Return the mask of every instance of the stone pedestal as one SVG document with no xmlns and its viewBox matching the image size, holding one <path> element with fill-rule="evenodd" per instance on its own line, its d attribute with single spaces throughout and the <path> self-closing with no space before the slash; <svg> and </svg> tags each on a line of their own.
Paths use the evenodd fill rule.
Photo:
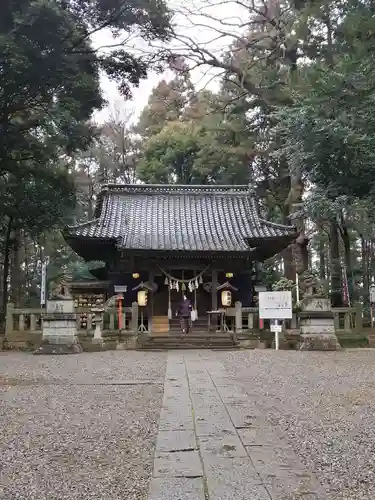
<svg viewBox="0 0 375 500">
<path fill-rule="evenodd" d="M 35 352 L 35 354 L 75 354 L 83 352 L 77 337 L 76 316 L 74 309 L 74 302 L 70 299 L 65 300 L 53 300 L 47 301 L 47 309 L 42 318 L 42 341 L 41 345 Z"/>
<path fill-rule="evenodd" d="M 300 320 L 301 340 L 300 350 L 334 351 L 341 348 L 335 333 L 334 318 L 330 303 L 330 299 L 322 298 L 312 296 L 304 298 L 301 304 L 302 310 L 299 315 Z"/>
</svg>

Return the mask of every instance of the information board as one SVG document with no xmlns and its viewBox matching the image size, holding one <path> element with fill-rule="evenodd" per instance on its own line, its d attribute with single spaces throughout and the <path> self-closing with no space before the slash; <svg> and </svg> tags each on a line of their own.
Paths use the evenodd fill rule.
<svg viewBox="0 0 375 500">
<path fill-rule="evenodd" d="M 273 292 L 268 291 L 264 292 L 259 292 L 259 319 L 292 319 L 292 295 L 290 291 L 275 291 Z"/>
</svg>

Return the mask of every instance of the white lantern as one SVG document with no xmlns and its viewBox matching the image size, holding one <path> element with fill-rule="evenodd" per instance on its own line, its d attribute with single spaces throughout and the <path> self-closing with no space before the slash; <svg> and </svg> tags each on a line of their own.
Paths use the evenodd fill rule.
<svg viewBox="0 0 375 500">
<path fill-rule="evenodd" d="M 139 306 L 144 307 L 147 305 L 147 299 L 148 299 L 146 290 L 139 290 L 137 296 L 137 301 Z"/>
<path fill-rule="evenodd" d="M 232 296 L 231 291 L 229 291 L 223 290 L 221 294 L 221 301 L 223 306 L 225 307 L 229 307 L 231 304 L 232 300 Z"/>
</svg>

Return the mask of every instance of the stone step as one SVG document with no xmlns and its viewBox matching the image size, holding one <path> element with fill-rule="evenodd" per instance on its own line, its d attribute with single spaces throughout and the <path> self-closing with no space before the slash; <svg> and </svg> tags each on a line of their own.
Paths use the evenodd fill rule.
<svg viewBox="0 0 375 500">
<path fill-rule="evenodd" d="M 141 343 L 142 349 L 158 349 L 162 350 L 175 349 L 193 349 L 198 348 L 205 349 L 203 348 L 212 349 L 232 349 L 236 347 L 236 343 L 232 336 L 223 334 L 219 335 L 208 335 L 203 333 L 197 335 L 189 334 L 185 336 L 179 335 L 157 336 L 153 337 L 153 336 L 142 338 Z"/>
</svg>

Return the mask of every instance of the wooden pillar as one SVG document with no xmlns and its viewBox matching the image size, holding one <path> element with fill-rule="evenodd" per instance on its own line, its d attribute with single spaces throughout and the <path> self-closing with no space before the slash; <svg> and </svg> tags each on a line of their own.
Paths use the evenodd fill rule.
<svg viewBox="0 0 375 500">
<path fill-rule="evenodd" d="M 152 290 L 149 294 L 150 297 L 150 301 L 148 309 L 148 333 L 151 334 L 152 332 L 152 320 L 154 312 L 154 293 Z M 154 271 L 150 269 L 149 274 L 149 281 L 151 284 L 154 280 Z"/>
<path fill-rule="evenodd" d="M 212 269 L 212 292 L 211 290 L 212 298 L 212 310 L 217 310 L 218 308 L 217 294 L 218 280 L 218 273 L 216 269 Z"/>
</svg>

